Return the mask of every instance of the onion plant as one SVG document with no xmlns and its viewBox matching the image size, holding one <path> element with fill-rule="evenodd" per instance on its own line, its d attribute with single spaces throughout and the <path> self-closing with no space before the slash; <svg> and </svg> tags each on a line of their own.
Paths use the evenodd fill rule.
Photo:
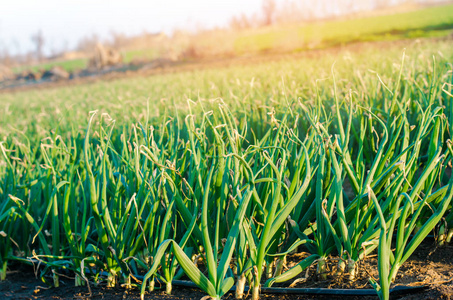
<svg viewBox="0 0 453 300">
<path fill-rule="evenodd" d="M 220 299 L 236 284 L 236 298 L 242 298 L 248 284 L 254 300 L 259 298 L 260 287 L 299 281 L 300 274 L 316 264 L 318 280 L 349 273 L 348 280 L 355 280 L 359 261 L 378 250 L 379 283 L 373 282 L 384 299 L 401 266 L 431 232 L 439 227 L 441 240 L 449 241 L 452 235 L 451 184 L 450 176 L 453 153 L 450 143 L 453 113 L 451 61 L 453 53 L 449 43 L 438 41 L 432 44 L 416 44 L 401 61 L 399 48 L 388 49 L 378 56 L 371 50 L 363 54 L 342 52 L 333 69 L 331 60 L 324 57 L 245 66 L 133 79 L 46 91 L 1 95 L 0 120 L 0 279 L 4 280 L 9 261 L 41 263 L 41 279 L 57 287 L 61 270 L 74 272 L 76 286 L 103 280 L 110 286 L 121 284 L 128 289 L 140 285 L 142 297 L 155 288 L 155 281 L 163 282 L 167 293 L 172 293 L 172 281 L 180 278 L 192 280 L 212 298 Z M 308 253 L 289 269 L 283 262 L 295 253 Z M 434 61 L 431 56 L 433 44 L 438 52 Z M 142 282 L 137 274 L 146 274 Z M 329 80 L 314 80 L 329 76 Z"/>
</svg>

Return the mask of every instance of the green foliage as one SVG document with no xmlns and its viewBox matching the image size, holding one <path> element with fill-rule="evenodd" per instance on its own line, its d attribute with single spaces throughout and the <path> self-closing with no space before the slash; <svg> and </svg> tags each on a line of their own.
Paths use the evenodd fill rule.
<svg viewBox="0 0 453 300">
<path fill-rule="evenodd" d="M 75 59 L 58 61 L 43 63 L 30 66 L 22 66 L 14 68 L 13 71 L 15 73 L 21 73 L 19 72 L 30 70 L 34 72 L 37 71 L 44 70 L 48 70 L 52 68 L 53 67 L 58 66 L 62 67 L 65 71 L 71 72 L 87 68 L 88 64 L 88 59 L 86 58 L 77 58 L 79 59 Z"/>
<path fill-rule="evenodd" d="M 382 298 L 386 298 L 392 281 L 401 265 L 431 231 L 435 230 L 445 213 L 451 219 L 451 183 L 447 174 L 451 173 L 452 83 L 451 63 L 453 52 L 448 41 L 426 42 L 410 44 L 401 60 L 401 48 L 395 47 L 379 52 L 365 47 L 360 53 L 340 52 L 317 57 L 142 78 L 133 78 L 87 85 L 0 95 L 0 260 L 3 280 L 8 261 L 31 258 L 42 262 L 41 278 L 47 282 L 49 273 L 53 273 L 53 285 L 58 286 L 60 268 L 76 273 L 76 284 L 102 280 L 113 286 L 121 282 L 128 286 L 140 284 L 143 295 L 157 278 L 164 282 L 170 294 L 172 280 L 186 276 L 213 298 L 220 298 L 231 288 L 237 278 L 246 278 L 253 287 L 253 297 L 257 299 L 260 285 L 288 282 L 316 263 L 320 277 L 324 276 L 335 258 L 338 262 L 337 273 L 348 272 L 352 280 L 359 261 L 378 249 L 380 281 L 374 283 Z M 289 255 L 300 250 L 311 254 L 290 269 L 275 268 Z M 134 280 L 141 272 L 146 274 L 142 283 Z M 394 252 L 390 246 L 395 232 L 397 237 Z"/>
</svg>

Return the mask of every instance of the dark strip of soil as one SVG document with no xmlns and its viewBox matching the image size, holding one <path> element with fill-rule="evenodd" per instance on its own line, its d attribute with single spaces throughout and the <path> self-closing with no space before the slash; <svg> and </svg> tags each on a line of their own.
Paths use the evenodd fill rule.
<svg viewBox="0 0 453 300">
<path fill-rule="evenodd" d="M 403 295 L 394 295 L 392 299 L 414 300 L 419 299 L 453 299 L 453 246 L 435 247 L 434 241 L 430 240 L 423 243 L 403 266 L 398 274 L 397 283 L 412 286 L 425 285 L 429 287 L 425 290 Z M 17 264 L 12 266 L 12 270 L 8 271 L 6 281 L 0 282 L 0 299 L 140 299 L 139 288 L 128 290 L 121 288 L 107 288 L 104 283 L 97 286 L 91 283 L 92 296 L 90 296 L 87 287 L 75 287 L 73 278 L 60 276 L 60 288 L 50 288 L 36 277 L 31 266 Z M 366 281 L 369 276 L 377 277 L 377 273 L 375 269 L 376 257 L 370 257 L 361 262 L 361 271 L 356 281 L 350 282 L 343 278 L 329 277 L 326 281 L 317 280 L 315 276 L 310 276 L 310 280 L 295 287 L 338 288 L 372 288 Z M 200 299 L 207 295 L 198 289 L 175 287 L 172 295 L 165 294 L 165 288 L 160 289 L 156 284 L 156 291 L 146 294 L 146 299 L 181 300 Z M 373 296 L 358 296 L 332 295 L 322 296 L 318 295 L 272 294 L 263 294 L 260 299 L 308 299 L 357 300 L 378 299 Z M 234 299 L 234 293 L 225 294 L 224 299 Z"/>
</svg>

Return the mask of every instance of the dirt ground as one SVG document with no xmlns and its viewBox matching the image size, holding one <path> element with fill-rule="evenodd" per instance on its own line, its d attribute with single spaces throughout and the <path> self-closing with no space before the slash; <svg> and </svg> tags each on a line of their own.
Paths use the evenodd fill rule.
<svg viewBox="0 0 453 300">
<path fill-rule="evenodd" d="M 399 271 L 395 285 L 418 286 L 425 285 L 426 289 L 416 291 L 409 294 L 395 295 L 391 299 L 413 300 L 418 299 L 453 299 L 453 244 L 441 247 L 435 247 L 434 240 L 423 243 Z M 123 288 L 107 288 L 101 285 L 97 286 L 91 285 L 92 294 L 90 295 L 87 287 L 74 287 L 72 278 L 66 278 L 60 277 L 60 288 L 49 288 L 42 281 L 35 277 L 32 267 L 19 265 L 8 271 L 6 281 L 0 282 L 0 299 L 140 299 L 138 288 L 127 290 Z M 377 260 L 375 256 L 371 256 L 361 263 L 356 282 L 350 282 L 346 276 L 338 277 L 328 276 L 327 280 L 320 280 L 314 275 L 316 266 L 309 267 L 309 280 L 295 286 L 297 288 L 331 288 L 354 289 L 368 289 L 372 288 L 368 281 L 369 276 L 379 279 L 376 269 Z M 164 289 L 160 290 L 157 285 L 156 291 L 146 294 L 145 299 L 180 300 L 202 299 L 206 294 L 198 289 L 190 288 L 175 287 L 172 295 L 165 294 Z M 261 299 L 307 299 L 358 300 L 377 299 L 377 296 L 334 296 L 284 294 L 263 294 Z M 224 299 L 234 299 L 234 293 L 225 294 Z M 301 259 L 293 256 L 292 260 Z M 290 259 L 288 265 L 292 264 Z"/>
<path fill-rule="evenodd" d="M 170 62 L 160 64 L 156 64 L 152 62 L 139 66 L 131 66 L 132 69 L 124 71 L 100 72 L 91 76 L 83 77 L 78 77 L 69 80 L 47 81 L 30 82 L 26 84 L 15 85 L 14 81 L 11 85 L 0 82 L 0 94 L 19 92 L 27 90 L 44 89 L 94 83 L 100 81 L 110 81 L 127 78 L 136 77 L 146 77 L 172 73 L 187 72 L 198 70 L 223 68 L 232 66 L 243 65 L 251 65 L 266 62 L 276 62 L 289 59 L 310 58 L 318 58 L 330 53 L 338 53 L 338 51 L 345 50 L 353 52 L 359 52 L 370 47 L 378 49 L 385 48 L 396 45 L 403 48 L 419 42 L 419 40 L 409 39 L 391 41 L 358 42 L 321 49 L 316 49 L 299 52 L 283 53 L 263 53 L 255 55 L 248 55 L 232 57 L 218 58 L 209 58 L 193 60 Z M 426 40 L 441 41 L 453 41 L 453 35 L 449 36 L 436 38 L 426 38 Z"/>
</svg>

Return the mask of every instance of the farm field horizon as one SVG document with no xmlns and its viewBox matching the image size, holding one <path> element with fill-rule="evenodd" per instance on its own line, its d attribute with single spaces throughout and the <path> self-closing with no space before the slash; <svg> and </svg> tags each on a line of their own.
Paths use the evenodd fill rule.
<svg viewBox="0 0 453 300">
<path fill-rule="evenodd" d="M 138 46 L 123 44 L 120 48 L 124 63 L 140 63 L 167 58 L 169 52 L 178 57 L 177 61 L 188 62 L 197 61 L 204 58 L 230 58 L 244 55 L 253 56 L 265 54 L 293 54 L 316 49 L 326 49 L 360 42 L 385 41 L 434 37 L 447 37 L 453 33 L 453 5 L 451 1 L 428 5 L 408 3 L 395 7 L 391 11 L 382 8 L 364 15 L 354 14 L 350 16 L 327 18 L 323 20 L 275 25 L 261 28 L 247 28 L 206 30 L 199 33 L 170 38 L 165 34 L 161 34 L 165 41 Z M 67 71 L 72 72 L 87 68 L 89 64 L 89 55 L 83 51 L 73 53 L 82 57 L 74 58 L 57 57 L 41 63 L 22 64 L 12 68 L 13 73 L 19 73 L 29 70 L 36 72 L 40 70 L 48 70 L 55 66 L 61 67 Z M 178 50 L 173 48 L 172 43 L 181 44 Z"/>
<path fill-rule="evenodd" d="M 190 282 L 211 298 L 260 298 L 260 288 L 281 287 L 371 289 L 373 298 L 388 299 L 395 286 L 445 286 L 442 296 L 453 294 L 450 278 L 453 273 L 452 261 L 447 259 L 453 234 L 452 188 L 453 76 L 453 49 L 451 36 L 380 43 L 357 44 L 305 55 L 264 59 L 251 63 L 236 62 L 146 76 L 136 76 L 0 94 L 0 273 L 2 281 L 7 283 L 13 271 L 36 267 L 37 277 L 48 287 L 64 290 L 67 281 L 90 292 L 101 287 L 132 289 L 135 297 L 157 297 L 155 293 L 178 294 L 177 281 Z M 429 273 L 408 276 L 416 271 Z M 418 260 L 422 265 L 412 271 Z"/>
</svg>

